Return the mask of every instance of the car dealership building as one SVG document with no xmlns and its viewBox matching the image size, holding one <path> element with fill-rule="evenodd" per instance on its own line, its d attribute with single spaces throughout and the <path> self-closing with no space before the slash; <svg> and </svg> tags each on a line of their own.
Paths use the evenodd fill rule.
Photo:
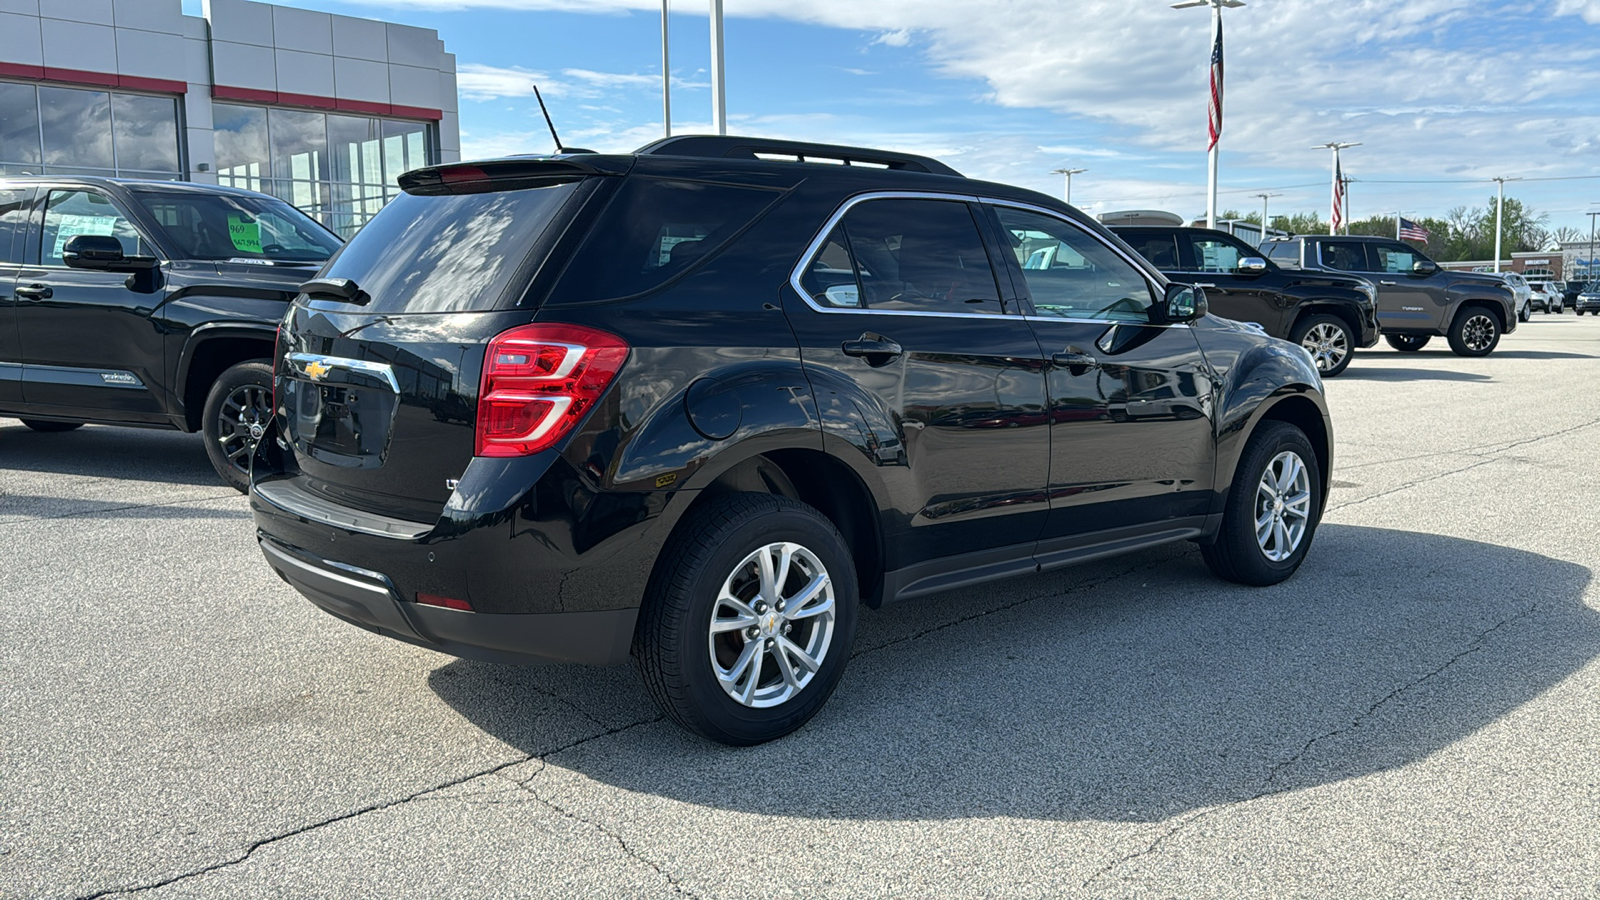
<svg viewBox="0 0 1600 900">
<path fill-rule="evenodd" d="M 397 192 L 395 177 L 412 167 L 460 158 L 455 62 L 433 30 L 239 0 L 205 0 L 202 18 L 182 14 L 181 0 L 0 0 L 0 174 L 83 174 L 196 181 L 248 188 L 279 196 L 349 236 Z"/>
</svg>

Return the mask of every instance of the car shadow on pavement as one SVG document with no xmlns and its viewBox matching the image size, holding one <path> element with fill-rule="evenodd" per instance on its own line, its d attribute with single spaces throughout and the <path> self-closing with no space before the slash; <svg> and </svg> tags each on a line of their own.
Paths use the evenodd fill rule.
<svg viewBox="0 0 1600 900">
<path fill-rule="evenodd" d="M 171 430 L 100 426 L 88 426 L 66 433 L 36 433 L 13 419 L 0 419 L 0 469 L 190 485 L 210 486 L 223 484 L 210 463 L 201 438 Z"/>
<path fill-rule="evenodd" d="M 1357 361 L 1337 377 L 1338 380 L 1412 381 L 1429 380 L 1472 382 L 1484 382 L 1492 380 L 1492 376 L 1479 373 L 1458 372 L 1446 370 L 1366 366 Z"/>
<path fill-rule="evenodd" d="M 850 668 L 835 695 L 810 724 L 784 739 L 745 750 L 712 745 L 656 718 L 630 669 L 512 668 L 459 660 L 435 670 L 429 684 L 442 699 L 495 738 L 534 754 L 550 737 L 520 712 L 535 695 L 555 696 L 615 732 L 547 757 L 548 763 L 611 786 L 705 807 L 794 817 L 904 820 L 1004 816 L 1044 819 L 1147 821 L 1287 790 L 1351 779 L 1413 763 L 1473 734 L 1557 685 L 1600 652 L 1600 614 L 1583 603 L 1592 573 L 1582 566 L 1524 551 L 1433 534 L 1326 524 L 1302 572 L 1285 584 L 1260 590 L 1223 584 L 1209 577 L 1192 545 L 1183 544 L 865 613 Z"/>
<path fill-rule="evenodd" d="M 1511 359 L 1595 359 L 1600 357 L 1592 354 L 1575 353 L 1555 351 L 1519 350 L 1503 350 L 1497 349 L 1490 358 Z"/>
</svg>

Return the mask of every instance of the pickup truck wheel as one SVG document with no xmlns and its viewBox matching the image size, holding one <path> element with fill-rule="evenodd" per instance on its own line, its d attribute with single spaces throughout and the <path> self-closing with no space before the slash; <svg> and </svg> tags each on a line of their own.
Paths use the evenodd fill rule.
<svg viewBox="0 0 1600 900">
<path fill-rule="evenodd" d="M 22 424 L 35 431 L 45 433 L 65 432 L 79 428 L 84 423 L 21 419 Z"/>
<path fill-rule="evenodd" d="M 808 721 L 831 695 L 848 661 L 854 634 L 858 597 L 854 566 L 848 546 L 833 524 L 813 508 L 793 500 L 768 494 L 738 493 L 710 500 L 682 524 L 663 550 L 647 591 L 635 633 L 633 656 L 650 696 L 670 717 L 685 728 L 711 740 L 739 747 L 785 736 Z"/>
<path fill-rule="evenodd" d="M 1480 307 L 1469 307 L 1461 310 L 1451 328 L 1448 338 L 1452 350 L 1458 355 L 1468 357 L 1486 356 L 1494 350 L 1500 338 L 1500 331 L 1498 323 L 1490 312 Z"/>
<path fill-rule="evenodd" d="M 1213 543 L 1202 545 L 1202 557 L 1214 574 L 1226 581 L 1255 586 L 1273 585 L 1287 579 L 1298 569 L 1312 541 L 1322 511 L 1321 480 L 1317 458 L 1308 439 L 1298 428 L 1283 421 L 1264 421 L 1245 446 L 1224 509 L 1224 520 Z"/>
<path fill-rule="evenodd" d="M 1344 321 L 1336 316 L 1323 314 L 1312 316 L 1298 326 L 1292 339 L 1310 353 L 1321 375 L 1326 378 L 1337 376 L 1347 368 L 1353 355 L 1353 340 L 1348 327 Z"/>
<path fill-rule="evenodd" d="M 1384 336 L 1386 341 L 1393 349 L 1403 352 L 1415 352 L 1419 351 L 1428 344 L 1431 338 L 1427 336 L 1401 335 L 1392 334 Z"/>
<path fill-rule="evenodd" d="M 212 385 L 207 397 L 202 418 L 202 430 L 207 453 L 214 468 L 225 482 L 242 492 L 248 492 L 251 455 L 271 418 L 272 390 L 272 369 L 269 361 L 251 360 L 234 365 L 223 372 Z"/>
</svg>

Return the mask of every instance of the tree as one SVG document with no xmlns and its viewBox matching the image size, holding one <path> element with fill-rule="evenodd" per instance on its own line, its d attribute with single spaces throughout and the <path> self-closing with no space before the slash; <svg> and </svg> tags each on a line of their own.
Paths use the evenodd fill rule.
<svg viewBox="0 0 1600 900">
<path fill-rule="evenodd" d="M 1426 242 L 1409 241 L 1412 245 L 1416 246 L 1432 259 L 1445 259 L 1452 224 L 1444 220 L 1425 217 L 1410 220 L 1428 232 L 1429 236 Z M 1349 224 L 1349 232 L 1353 234 L 1378 236 L 1394 238 L 1397 234 L 1397 224 L 1395 216 L 1375 216 Z"/>
</svg>

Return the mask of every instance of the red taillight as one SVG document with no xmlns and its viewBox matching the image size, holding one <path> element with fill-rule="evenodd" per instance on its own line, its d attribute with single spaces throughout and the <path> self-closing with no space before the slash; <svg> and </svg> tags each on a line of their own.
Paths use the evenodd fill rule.
<svg viewBox="0 0 1600 900">
<path fill-rule="evenodd" d="M 594 405 L 625 362 L 630 348 L 620 337 L 595 329 L 567 324 L 532 324 L 505 331 L 490 341 L 486 353 L 477 409 L 475 455 L 490 457 L 530 456 L 551 447 L 568 434 Z"/>
<path fill-rule="evenodd" d="M 465 600 L 424 593 L 418 593 L 415 598 L 419 604 L 427 605 L 463 611 L 473 611 L 471 605 Z"/>
</svg>

